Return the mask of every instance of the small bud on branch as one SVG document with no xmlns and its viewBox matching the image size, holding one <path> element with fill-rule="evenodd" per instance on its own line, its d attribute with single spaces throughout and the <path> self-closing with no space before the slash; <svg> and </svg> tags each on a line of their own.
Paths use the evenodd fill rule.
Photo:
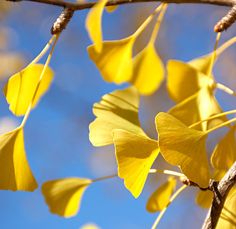
<svg viewBox="0 0 236 229">
<path fill-rule="evenodd" d="M 60 33 L 64 30 L 71 19 L 74 13 L 74 10 L 70 8 L 65 8 L 57 19 L 53 25 L 51 29 L 51 33 L 52 35 Z"/>
</svg>

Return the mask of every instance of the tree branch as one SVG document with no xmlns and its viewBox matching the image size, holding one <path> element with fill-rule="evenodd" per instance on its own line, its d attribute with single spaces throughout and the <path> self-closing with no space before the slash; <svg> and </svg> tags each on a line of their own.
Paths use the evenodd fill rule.
<svg viewBox="0 0 236 229">
<path fill-rule="evenodd" d="M 236 20 L 236 0 L 108 0 L 108 1 L 105 6 L 110 6 L 126 4 L 145 2 L 159 2 L 171 4 L 175 3 L 176 4 L 207 4 L 223 6 L 227 6 L 231 7 L 230 11 L 218 22 L 214 28 L 215 32 L 221 32 L 229 28 Z M 74 3 L 61 0 L 7 0 L 5 1 L 18 2 L 26 1 L 31 2 L 35 2 L 47 4 L 67 8 L 74 11 L 79 10 L 81 10 L 91 8 L 97 3 L 95 2 L 88 2 Z"/>
<path fill-rule="evenodd" d="M 210 209 L 204 223 L 202 227 L 202 229 L 214 229 L 216 226 L 225 202 L 227 196 L 232 187 L 236 184 L 236 161 L 222 179 L 219 183 L 214 181 L 210 183 L 210 187 L 214 194 L 213 201 Z"/>
<path fill-rule="evenodd" d="M 106 5 L 107 6 L 135 3 L 146 2 L 161 2 L 171 4 L 191 4 L 189 3 L 196 4 L 208 4 L 215 5 L 232 7 L 236 4 L 236 0 L 109 0 Z M 80 10 L 87 9 L 92 7 L 97 3 L 95 2 L 88 2 L 74 3 L 61 0 L 7 0 L 5 1 L 18 2 L 24 2 L 22 1 L 29 2 L 35 2 L 47 4 L 49 5 L 53 5 L 57 6 L 70 8 L 76 11 L 76 10 Z"/>
</svg>

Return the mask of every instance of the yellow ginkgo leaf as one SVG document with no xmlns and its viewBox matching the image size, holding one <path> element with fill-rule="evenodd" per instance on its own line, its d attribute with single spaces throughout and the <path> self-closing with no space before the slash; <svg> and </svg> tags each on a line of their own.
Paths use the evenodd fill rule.
<svg viewBox="0 0 236 229">
<path fill-rule="evenodd" d="M 160 86 L 164 78 L 164 69 L 163 64 L 160 58 L 157 54 L 153 43 L 151 43 L 147 46 L 134 58 L 133 75 L 130 82 L 138 89 L 139 93 L 145 95 L 149 95 L 155 92 Z"/>
<path fill-rule="evenodd" d="M 68 218 L 73 216 L 76 215 L 80 207 L 81 200 L 84 192 L 88 186 L 92 182 L 90 179 L 78 178 L 66 178 L 62 179 L 54 180 L 46 182 L 42 185 L 42 192 L 44 196 L 45 200 L 49 207 L 51 212 L 58 215 Z"/>
<path fill-rule="evenodd" d="M 160 112 L 156 117 L 156 127 L 158 132 L 159 138 L 159 145 L 161 153 L 167 162 L 173 165 L 179 166 L 185 175 L 192 181 L 196 183 L 203 188 L 208 187 L 209 183 L 209 176 L 210 178 L 205 144 L 207 135 L 203 132 L 189 128 L 177 119 L 171 115 L 166 113 Z"/>
<path fill-rule="evenodd" d="M 32 191 L 36 189 L 38 185 L 33 175 L 29 165 L 27 159 L 24 147 L 24 136 L 23 129 L 19 128 L 0 136 L 0 166 L 1 170 L 0 177 L 0 189 L 4 190 L 8 190 L 17 191 L 17 190 L 24 191 Z"/>
<path fill-rule="evenodd" d="M 195 200 L 198 205 L 203 208 L 207 208 L 206 209 L 210 207 L 213 199 L 213 192 L 209 190 L 203 191 L 199 190 L 201 191 L 198 191 L 197 195 Z"/>
<path fill-rule="evenodd" d="M 218 114 L 222 112 L 222 110 L 219 105 L 216 99 L 214 93 L 208 88 L 206 87 L 201 89 L 197 92 L 191 96 L 182 101 L 168 111 L 168 113 L 172 115 L 181 121 L 188 126 L 199 121 L 204 120 L 210 117 L 210 116 Z M 202 122 L 200 125 L 196 126 L 196 129 L 205 130 L 221 123 L 226 120 L 226 116 L 222 116 L 222 117 L 214 119 L 210 121 L 206 122 Z"/>
<path fill-rule="evenodd" d="M 200 207 L 205 208 L 209 208 L 211 205 L 213 198 L 213 192 L 208 190 L 203 191 L 199 190 L 201 191 L 198 191 L 195 201 Z M 220 181 L 225 174 L 226 171 L 224 170 L 215 170 L 213 177 L 214 180 L 216 181 Z"/>
<path fill-rule="evenodd" d="M 88 49 L 89 56 L 96 65 L 105 81 L 114 83 L 119 84 L 129 81 L 132 75 L 132 49 L 134 42 L 134 38 L 132 36 L 121 40 L 111 41 L 104 41 L 102 51 L 97 53 L 94 45 L 89 46 Z"/>
<path fill-rule="evenodd" d="M 98 0 L 98 1 L 92 8 L 88 14 L 87 18 L 86 19 L 86 28 L 89 34 L 91 39 L 94 43 L 94 48 L 97 53 L 100 53 L 102 49 L 102 39 L 103 41 L 102 34 L 102 14 L 105 6 L 108 0 Z"/>
<path fill-rule="evenodd" d="M 53 78 L 53 71 L 47 66 L 46 70 L 34 99 L 33 99 L 39 80 L 42 71 L 45 65 L 39 64 L 31 64 L 21 71 L 22 72 L 17 73 L 10 78 L 4 88 L 4 93 L 8 103 L 9 103 L 9 108 L 16 116 L 21 116 L 25 114 L 32 101 L 32 108 L 36 106 L 39 100 L 42 96 L 48 89 L 50 85 Z"/>
<path fill-rule="evenodd" d="M 236 153 L 235 151 L 236 147 L 235 130 L 236 126 L 234 126 L 230 128 L 230 129 L 223 138 L 219 141 L 214 150 L 211 158 L 211 162 L 214 168 L 219 169 L 229 169 L 236 160 Z"/>
<path fill-rule="evenodd" d="M 151 212 L 152 213 L 163 210 L 164 208 L 168 206 L 170 199 L 171 195 L 172 195 L 174 190 L 176 186 L 176 179 L 172 177 L 170 177 L 167 182 L 166 182 L 159 187 L 149 198 L 146 207 L 147 211 Z"/>
<path fill-rule="evenodd" d="M 118 7 L 118 5 L 113 5 L 111 6 L 106 6 L 105 8 L 108 13 L 113 13 Z"/>
<path fill-rule="evenodd" d="M 137 91 L 134 87 L 130 87 L 122 90 L 117 90 L 109 94 L 104 95 L 99 103 L 95 103 L 93 107 L 93 114 L 97 117 L 89 126 L 90 131 L 89 136 L 91 143 L 95 146 L 101 146 L 108 145 L 113 143 L 113 138 L 112 131 L 115 129 L 121 129 L 141 135 L 146 136 L 141 127 L 140 126 L 138 115 L 139 100 L 139 96 Z"/>
<path fill-rule="evenodd" d="M 118 129 L 113 131 L 114 141 L 116 156 L 118 167 L 118 176 L 124 180 L 125 187 L 130 191 L 135 198 L 139 196 L 142 191 L 151 167 L 154 161 L 159 153 L 159 149 L 157 141 L 144 136 Z"/>
<path fill-rule="evenodd" d="M 208 75 L 210 66 L 211 65 L 212 57 L 212 53 L 209 54 L 195 59 L 194 59 L 188 62 L 188 64 L 195 68 L 196 69 L 200 72 L 206 75 Z"/>
<path fill-rule="evenodd" d="M 236 203 L 236 191 L 234 188 L 233 192 L 229 193 L 227 197 L 226 201 L 224 205 L 224 207 L 221 213 L 219 220 L 217 224 L 216 229 L 235 229 L 236 227 L 236 207 L 235 209 Z"/>
<path fill-rule="evenodd" d="M 213 78 L 208 76 L 202 72 L 198 71 L 197 69 L 190 65 L 190 64 L 175 60 L 170 60 L 167 65 L 167 88 L 170 95 L 173 100 L 177 102 L 180 102 L 185 99 L 194 94 L 202 88 L 205 87 L 210 87 L 212 86 L 214 82 Z"/>
</svg>

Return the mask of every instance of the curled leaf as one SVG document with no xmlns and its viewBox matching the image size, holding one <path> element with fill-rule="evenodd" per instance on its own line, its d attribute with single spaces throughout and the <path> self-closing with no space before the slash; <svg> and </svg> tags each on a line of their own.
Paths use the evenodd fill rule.
<svg viewBox="0 0 236 229">
<path fill-rule="evenodd" d="M 156 117 L 156 127 L 158 132 L 159 138 L 159 145 L 161 153 L 167 162 L 173 165 L 179 166 L 185 175 L 192 181 L 196 183 L 203 188 L 208 186 L 210 177 L 205 144 L 207 135 L 203 132 L 191 129 L 186 126 L 176 118 L 169 114 L 161 112 Z"/>
<path fill-rule="evenodd" d="M 49 181 L 44 183 L 42 187 L 42 192 L 44 196 L 45 200 L 49 207 L 51 212 L 60 216 L 62 216 L 68 218 L 73 216 L 76 215 L 80 207 L 81 200 L 84 192 L 88 186 L 92 181 L 88 179 L 80 178 L 64 178 L 66 179 L 61 179 Z"/>
<path fill-rule="evenodd" d="M 1 170 L 0 177 L 0 189 L 4 190 L 21 191 L 32 191 L 36 189 L 38 185 L 33 175 L 29 165 L 27 159 L 24 147 L 24 136 L 23 129 L 18 128 L 14 130 L 0 136 L 0 166 Z"/>
<path fill-rule="evenodd" d="M 17 73 L 10 78 L 4 88 L 4 92 L 6 99 L 9 104 L 9 108 L 14 115 L 21 116 L 25 114 L 32 101 L 32 108 L 36 106 L 41 97 L 45 94 L 49 87 L 53 78 L 53 71 L 48 67 L 47 67 L 44 75 L 38 89 L 37 93 L 33 99 L 33 97 L 37 88 L 40 76 L 43 70 L 44 65 L 40 64 L 30 64 L 30 65 L 18 73 Z"/>
<path fill-rule="evenodd" d="M 149 95 L 155 92 L 160 86 L 164 78 L 164 69 L 163 64 L 160 58 L 157 54 L 153 43 L 151 43 L 143 49 L 134 59 L 133 74 L 131 81 L 132 84 L 138 89 L 139 93 L 145 95 Z"/>
<path fill-rule="evenodd" d="M 159 187 L 149 198 L 146 207 L 147 211 L 151 212 L 152 213 L 163 210 L 164 208 L 168 206 L 170 199 L 171 195 L 172 195 L 174 190 L 176 186 L 176 179 L 172 177 L 170 177 L 167 182 L 166 182 Z"/>
<path fill-rule="evenodd" d="M 151 139 L 142 135 L 139 135 L 134 133 L 128 132 L 124 130 L 117 129 L 113 131 L 113 137 L 115 148 L 116 156 L 118 167 L 118 176 L 124 180 L 125 187 L 130 191 L 135 198 L 139 196 L 142 191 L 151 167 L 159 153 L 159 149 L 157 141 Z"/>
<path fill-rule="evenodd" d="M 230 128 L 230 129 L 223 138 L 219 141 L 214 150 L 211 158 L 211 162 L 214 168 L 219 169 L 223 169 L 228 170 L 236 160 L 236 153 L 235 151 L 236 147 L 235 130 L 236 126 L 234 126 Z"/>
<path fill-rule="evenodd" d="M 103 47 L 101 52 L 97 52 L 94 45 L 89 46 L 87 50 L 90 58 L 96 65 L 105 81 L 114 83 L 119 84 L 129 81 L 132 75 L 133 66 L 132 65 L 132 48 L 134 43 L 134 39 L 132 36 L 121 40 L 111 41 L 104 41 L 102 45 Z"/>
<path fill-rule="evenodd" d="M 107 0 L 99 0 L 92 8 L 88 14 L 87 18 L 86 19 L 86 28 L 89 34 L 91 39 L 94 43 L 94 47 L 97 53 L 101 52 L 102 48 L 102 39 L 103 41 L 102 34 L 102 24 L 101 26 L 102 15 L 104 8 L 107 2 Z"/>
<path fill-rule="evenodd" d="M 89 138 L 91 142 L 94 146 L 101 146 L 108 145 L 113 143 L 113 138 L 112 131 L 115 129 L 121 129 L 141 135 L 146 136 L 141 127 L 140 126 L 138 115 L 139 100 L 139 96 L 136 89 L 132 87 L 121 90 L 117 90 L 109 94 L 104 95 L 99 103 L 95 103 L 93 107 L 93 114 L 97 117 L 89 126 L 90 133 L 89 134 Z"/>
</svg>

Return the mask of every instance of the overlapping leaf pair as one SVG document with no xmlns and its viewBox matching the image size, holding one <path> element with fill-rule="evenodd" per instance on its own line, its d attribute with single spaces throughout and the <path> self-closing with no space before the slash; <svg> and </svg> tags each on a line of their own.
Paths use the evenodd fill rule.
<svg viewBox="0 0 236 229">
<path fill-rule="evenodd" d="M 131 83 L 138 89 L 141 94 L 146 95 L 152 94 L 154 92 L 158 89 L 164 78 L 164 68 L 161 60 L 156 52 L 154 44 L 157 36 L 161 21 L 167 6 L 164 4 L 157 8 L 153 14 L 149 16 L 145 22 L 140 27 L 137 31 L 128 37 L 120 40 L 112 41 L 102 41 L 101 22 L 102 11 L 107 1 L 105 0 L 100 0 L 90 12 L 87 18 L 86 25 L 87 29 L 94 44 L 88 47 L 89 56 L 96 65 L 105 81 L 119 84 L 127 82 Z M 137 38 L 142 32 L 157 12 L 159 12 L 162 7 L 162 10 L 158 18 L 156 26 L 146 47 L 137 55 L 132 60 L 132 49 Z"/>
<path fill-rule="evenodd" d="M 124 179 L 125 186 L 135 197 L 139 196 L 142 190 L 150 169 L 160 150 L 167 162 L 174 165 L 179 165 L 184 173 L 193 181 L 197 183 L 202 187 L 208 186 L 209 176 L 209 172 L 205 147 L 205 133 L 195 130 L 189 128 L 172 116 L 166 113 L 159 113 L 156 118 L 156 124 L 159 137 L 159 143 L 155 140 L 149 138 L 143 131 L 140 126 L 138 119 L 138 94 L 133 87 L 123 90 L 119 90 L 104 96 L 99 104 L 95 104 L 93 110 L 96 117 L 95 121 L 90 124 L 90 140 L 94 146 L 102 146 L 114 143 L 118 167 L 118 175 Z"/>
<path fill-rule="evenodd" d="M 214 94 L 217 87 L 217 83 L 214 78 L 212 73 L 213 63 L 214 65 L 213 53 L 191 61 L 187 63 L 174 60 L 169 61 L 167 65 L 167 88 L 172 99 L 177 102 L 177 105 L 170 109 L 168 112 L 177 118 L 187 125 L 200 130 L 205 131 L 216 126 L 221 123 L 227 121 L 226 115 L 220 115 L 224 114 L 216 99 Z M 211 157 L 211 164 L 215 170 L 213 178 L 217 180 L 220 180 L 224 174 L 230 167 L 236 159 L 236 154 L 234 153 L 235 141 L 235 126 L 229 128 L 229 132 L 219 141 L 214 150 Z M 213 195 L 211 191 L 199 191 L 196 201 L 199 205 L 205 208 L 209 208 Z M 223 51 L 235 42 L 233 37 L 214 52 L 217 59 Z M 200 125 L 191 125 L 199 122 Z M 209 120 L 204 122 L 202 121 L 208 119 Z M 214 116 L 217 118 L 210 118 Z"/>
<path fill-rule="evenodd" d="M 0 136 L 0 163 L 2 171 L 0 177 L 0 189 L 10 190 L 15 191 L 19 190 L 24 191 L 34 191 L 38 186 L 27 160 L 24 144 L 24 126 L 29 114 L 30 110 L 36 106 L 40 99 L 46 92 L 50 86 L 53 78 L 53 71 L 49 67 L 39 64 L 33 62 L 26 67 L 26 68 L 10 77 L 4 88 L 4 93 L 10 109 L 15 116 L 25 116 L 21 125 L 13 130 Z"/>
</svg>

